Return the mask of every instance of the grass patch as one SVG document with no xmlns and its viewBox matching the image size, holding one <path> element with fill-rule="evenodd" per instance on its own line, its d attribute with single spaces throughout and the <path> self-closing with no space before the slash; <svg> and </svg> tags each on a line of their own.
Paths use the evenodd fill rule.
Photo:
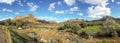
<svg viewBox="0 0 120 43">
<path fill-rule="evenodd" d="M 83 28 L 80 30 L 79 31 L 79 32 L 83 31 L 88 32 L 96 32 L 100 31 L 99 27 L 101 26 L 91 26 L 89 27 Z"/>
</svg>

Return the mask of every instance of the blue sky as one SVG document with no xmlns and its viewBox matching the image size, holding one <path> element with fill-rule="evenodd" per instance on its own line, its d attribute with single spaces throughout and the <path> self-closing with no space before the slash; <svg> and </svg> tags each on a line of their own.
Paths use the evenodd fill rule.
<svg viewBox="0 0 120 43">
<path fill-rule="evenodd" d="M 78 18 L 88 20 L 92 20 L 102 18 L 104 16 L 112 16 L 118 18 L 120 17 L 120 0 L 0 0 L 0 20 L 3 20 L 9 18 L 13 18 L 18 15 L 23 16 L 24 16 L 28 14 L 33 14 L 36 18 L 45 20 L 49 21 L 51 20 L 55 20 L 59 22 L 65 21 L 66 20 Z"/>
</svg>

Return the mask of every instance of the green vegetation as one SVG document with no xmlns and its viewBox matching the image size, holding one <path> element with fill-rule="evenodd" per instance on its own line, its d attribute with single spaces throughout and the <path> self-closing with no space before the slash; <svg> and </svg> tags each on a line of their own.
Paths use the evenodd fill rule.
<svg viewBox="0 0 120 43">
<path fill-rule="evenodd" d="M 21 22 L 17 22 L 15 23 L 17 28 L 22 27 L 23 23 Z"/>
<path fill-rule="evenodd" d="M 88 32 L 99 32 L 100 31 L 100 27 L 99 29 L 100 26 L 88 26 L 90 27 L 83 28 L 80 30 L 79 31 L 79 32 L 83 31 Z"/>
<path fill-rule="evenodd" d="M 9 28 L 7 29 L 11 29 L 10 30 L 14 28 L 12 25 L 14 24 L 12 23 L 11 19 L 7 19 L 5 22 L 5 25 Z"/>
<path fill-rule="evenodd" d="M 67 30 L 69 32 L 75 33 L 76 34 L 78 30 L 82 29 L 81 28 L 80 25 L 72 23 L 65 23 L 67 24 L 63 24 L 65 25 L 61 27 L 57 30 Z"/>
<path fill-rule="evenodd" d="M 29 39 L 26 35 L 22 33 L 23 34 L 17 34 L 19 33 L 13 31 L 11 32 L 13 43 L 30 43 L 30 40 Z"/>
<path fill-rule="evenodd" d="M 102 43 L 106 43 L 110 40 L 106 39 L 103 38 L 113 38 L 120 37 L 120 24 L 118 23 L 119 21 L 116 22 L 116 20 L 112 18 L 108 17 L 110 18 L 99 19 L 101 20 L 86 21 L 82 20 L 84 21 L 78 19 L 72 20 L 71 22 L 57 23 L 53 22 L 55 21 L 48 22 L 42 21 L 38 21 L 42 24 L 32 24 L 32 23 L 30 24 L 24 21 L 25 22 L 20 21 L 22 22 L 18 21 L 11 21 L 11 19 L 8 19 L 3 22 L 4 25 L 2 26 L 6 25 L 4 26 L 8 27 L 11 33 L 13 43 L 30 43 L 35 41 L 37 42 L 41 42 L 41 40 L 44 41 L 42 40 L 47 41 L 45 40 L 49 41 L 48 40 L 62 43 L 64 39 L 61 40 L 61 39 L 62 38 L 66 38 L 65 41 L 68 40 L 72 42 L 75 42 L 73 41 L 77 42 L 77 40 L 83 41 L 80 39 L 88 39 L 90 40 L 102 38 L 103 39 L 100 39 Z M 16 29 L 14 28 L 19 28 L 19 27 L 23 28 L 23 27 L 26 29 L 20 29 L 22 30 Z M 35 34 L 35 37 L 32 37 L 32 35 L 34 36 Z M 58 37 L 62 37 L 60 38 L 56 38 Z M 31 34 L 28 33 L 32 32 L 31 33 Z M 1 29 L 1 25 L 0 27 Z M 70 43 L 69 41 L 68 43 Z M 54 38 L 56 39 L 53 39 Z M 34 39 L 36 40 L 33 40 Z"/>
<path fill-rule="evenodd" d="M 11 25 L 11 19 L 7 19 L 5 22 L 6 27 L 7 26 Z"/>
<path fill-rule="evenodd" d="M 101 27 L 101 31 L 104 33 L 109 34 L 114 37 L 117 37 L 118 35 L 117 31 L 115 30 L 120 30 L 120 25 L 114 20 L 110 18 L 106 19 L 104 23 Z"/>
<path fill-rule="evenodd" d="M 83 22 L 80 24 L 81 28 L 83 28 L 87 27 L 88 23 L 87 22 Z"/>
</svg>

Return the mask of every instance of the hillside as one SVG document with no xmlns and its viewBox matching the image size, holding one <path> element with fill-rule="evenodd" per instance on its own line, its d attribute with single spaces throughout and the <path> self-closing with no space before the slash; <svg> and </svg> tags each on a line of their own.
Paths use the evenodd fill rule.
<svg viewBox="0 0 120 43">
<path fill-rule="evenodd" d="M 90 43 L 88 42 L 94 43 L 98 42 L 103 43 L 104 39 L 107 42 L 119 42 L 119 40 L 115 39 L 113 33 L 115 33 L 111 30 L 109 29 L 112 29 L 117 32 L 117 36 L 120 37 L 119 30 L 120 32 L 119 25 L 120 27 L 119 21 L 120 23 L 119 18 L 115 18 L 107 16 L 97 20 L 85 21 L 86 20 L 75 18 L 77 19 L 72 19 L 65 21 L 61 23 L 57 23 L 56 21 L 50 21 L 40 20 L 36 18 L 31 14 L 26 15 L 28 16 L 16 16 L 16 17 L 12 19 L 8 19 L 0 22 L 0 25 L 6 26 L 8 30 L 10 30 L 11 35 L 13 43 L 51 43 L 49 42 L 54 43 L 73 43 L 71 42 L 76 43 L 82 42 L 85 43 Z M 21 29 L 20 29 L 17 27 L 25 27 Z M 22 24 L 19 22 L 21 22 L 25 25 L 20 25 Z M 108 29 L 107 31 L 109 32 L 106 32 L 106 28 L 107 29 Z M 2 34 L 3 34 L 1 30 L 0 32 Z M 107 28 L 106 27 L 103 26 L 107 26 Z M 111 41 L 114 40 L 116 41 Z M 4 38 L 3 36 L 2 38 Z M 111 40 L 109 39 L 113 39 Z M 96 41 L 93 41 L 94 40 Z"/>
<path fill-rule="evenodd" d="M 30 24 L 40 24 L 39 19 L 35 18 L 32 14 L 28 14 L 27 16 L 17 16 L 11 20 L 16 21 L 27 23 Z"/>
</svg>

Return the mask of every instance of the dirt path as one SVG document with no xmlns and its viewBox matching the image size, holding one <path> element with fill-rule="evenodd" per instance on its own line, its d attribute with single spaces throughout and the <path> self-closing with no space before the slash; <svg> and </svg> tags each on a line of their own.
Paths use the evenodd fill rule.
<svg viewBox="0 0 120 43">
<path fill-rule="evenodd" d="M 6 43 L 5 38 L 5 37 L 4 33 L 2 29 L 0 29 L 0 43 Z"/>
</svg>

